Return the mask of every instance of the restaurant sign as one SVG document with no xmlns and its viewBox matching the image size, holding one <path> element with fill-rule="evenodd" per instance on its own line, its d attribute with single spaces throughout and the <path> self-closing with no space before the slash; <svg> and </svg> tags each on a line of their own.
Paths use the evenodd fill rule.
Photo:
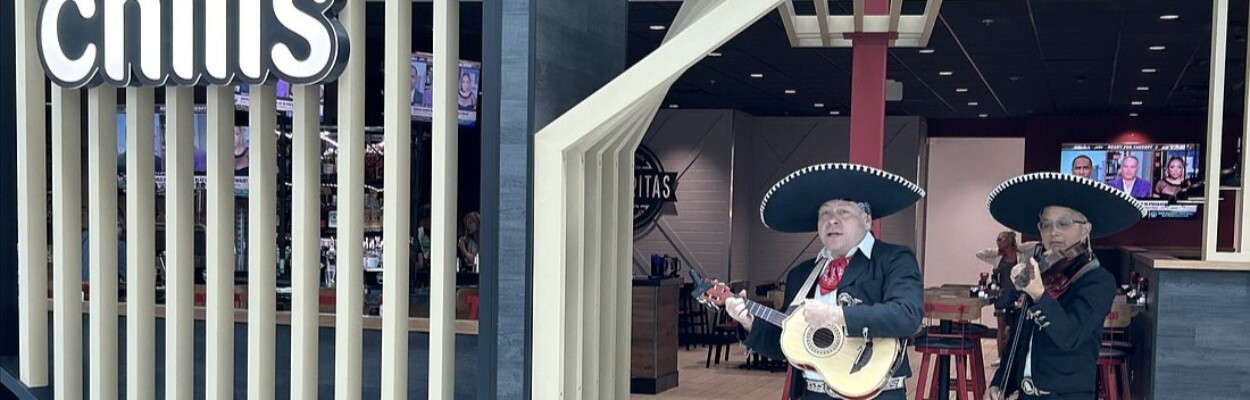
<svg viewBox="0 0 1250 400">
<path fill-rule="evenodd" d="M 48 77 L 58 86 L 73 89 L 94 87 L 103 84 L 119 87 L 130 86 L 265 84 L 278 78 L 297 85 L 309 85 L 334 81 L 343 71 L 350 49 L 347 34 L 337 17 L 346 0 L 44 0 L 39 10 L 36 39 L 40 60 Z"/>
<path fill-rule="evenodd" d="M 673 172 L 667 172 L 656 155 L 644 146 L 640 146 L 635 152 L 634 183 L 634 230 L 638 231 L 648 226 L 658 217 L 663 207 L 666 203 L 677 201 L 676 195 L 677 173 Z"/>
</svg>

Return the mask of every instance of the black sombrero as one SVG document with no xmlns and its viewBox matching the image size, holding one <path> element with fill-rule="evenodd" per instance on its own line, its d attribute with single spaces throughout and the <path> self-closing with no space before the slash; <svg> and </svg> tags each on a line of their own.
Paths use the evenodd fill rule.
<svg viewBox="0 0 1250 400">
<path fill-rule="evenodd" d="M 1001 184 L 992 191 L 987 201 L 987 206 L 994 219 L 1009 228 L 1028 235 L 1039 236 L 1037 224 L 1040 213 L 1048 206 L 1062 206 L 1076 210 L 1085 215 L 1093 226 L 1089 236 L 1096 238 L 1108 236 L 1129 228 L 1146 215 L 1146 210 L 1142 204 L 1127 193 L 1103 183 L 1079 176 L 1051 172 L 1027 174 L 1013 178 Z"/>
<path fill-rule="evenodd" d="M 906 209 L 924 196 L 925 192 L 920 187 L 904 178 L 878 169 L 862 165 L 846 163 L 828 163 L 809 166 L 796 171 L 777 182 L 765 195 L 760 207 L 761 219 L 768 228 L 785 233 L 816 232 L 819 207 L 827 201 L 837 199 L 866 203 L 870 206 L 873 219 L 882 218 Z"/>
</svg>

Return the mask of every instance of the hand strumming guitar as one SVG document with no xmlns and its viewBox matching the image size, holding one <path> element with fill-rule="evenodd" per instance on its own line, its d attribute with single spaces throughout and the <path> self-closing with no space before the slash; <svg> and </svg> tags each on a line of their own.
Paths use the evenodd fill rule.
<svg viewBox="0 0 1250 400">
<path fill-rule="evenodd" d="M 804 317 L 809 324 L 816 327 L 828 327 L 836 325 L 845 325 L 845 316 L 843 312 L 842 307 L 817 300 L 807 299 L 802 302 Z"/>
</svg>

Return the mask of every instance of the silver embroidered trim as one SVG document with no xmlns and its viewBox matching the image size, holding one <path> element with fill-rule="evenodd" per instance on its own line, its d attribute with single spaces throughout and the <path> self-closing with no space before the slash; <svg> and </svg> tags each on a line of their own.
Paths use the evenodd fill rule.
<svg viewBox="0 0 1250 400">
<path fill-rule="evenodd" d="M 802 168 L 790 174 L 783 178 L 771 187 L 766 193 L 760 207 L 760 215 L 761 221 L 765 221 L 764 216 L 764 211 L 772 196 L 777 190 L 791 181 L 805 174 L 816 172 L 835 170 L 847 170 L 865 173 L 877 176 L 894 182 L 900 184 L 909 190 L 923 198 L 925 195 L 925 191 L 917 185 L 900 176 L 875 168 L 858 164 L 846 163 L 823 163 Z"/>
<path fill-rule="evenodd" d="M 1098 181 L 1074 175 L 1054 172 L 1040 172 L 1018 176 L 1003 183 L 993 190 L 987 199 L 986 206 L 989 209 L 995 198 L 1002 192 L 1010 187 L 1021 183 L 1040 180 L 1059 180 L 1073 182 L 1086 185 L 1105 192 L 1112 194 L 1129 203 L 1144 217 L 1147 215 L 1147 211 L 1141 202 L 1125 192 Z"/>
</svg>

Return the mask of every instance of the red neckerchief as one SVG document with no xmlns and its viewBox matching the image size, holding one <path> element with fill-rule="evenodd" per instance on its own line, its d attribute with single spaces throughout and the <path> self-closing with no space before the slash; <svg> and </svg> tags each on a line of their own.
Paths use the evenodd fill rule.
<svg viewBox="0 0 1250 400">
<path fill-rule="evenodd" d="M 833 259 L 828 263 L 820 277 L 819 281 L 820 293 L 822 296 L 827 294 L 836 290 L 849 263 L 851 257 L 843 257 Z"/>
</svg>

